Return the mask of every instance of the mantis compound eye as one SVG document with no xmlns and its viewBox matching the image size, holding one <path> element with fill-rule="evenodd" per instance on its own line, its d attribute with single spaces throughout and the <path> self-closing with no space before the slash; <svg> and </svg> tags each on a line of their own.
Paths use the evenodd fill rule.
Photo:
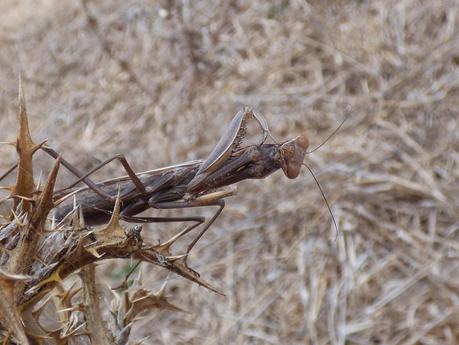
<svg viewBox="0 0 459 345">
<path fill-rule="evenodd" d="M 304 136 L 299 136 L 294 139 L 288 141 L 281 145 L 280 149 L 282 157 L 281 167 L 285 175 L 286 176 L 291 179 L 298 177 L 301 169 L 301 164 L 302 164 L 309 145 L 308 139 Z"/>
</svg>

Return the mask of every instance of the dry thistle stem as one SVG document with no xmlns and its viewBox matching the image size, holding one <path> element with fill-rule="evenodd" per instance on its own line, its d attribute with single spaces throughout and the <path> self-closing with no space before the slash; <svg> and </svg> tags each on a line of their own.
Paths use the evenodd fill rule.
<svg viewBox="0 0 459 345">
<path fill-rule="evenodd" d="M 58 204 L 53 191 L 62 159 L 58 156 L 42 190 L 34 181 L 33 154 L 44 145 L 35 144 L 30 135 L 24 95 L 20 82 L 19 91 L 19 133 L 15 145 L 18 155 L 16 183 L 11 187 L 8 199 L 12 200 L 10 213 L 1 216 L 5 220 L 0 226 L 0 341 L 4 344 L 69 344 L 72 338 L 84 343 L 101 344 L 127 344 L 132 326 L 139 316 L 156 309 L 181 310 L 168 301 L 165 295 L 165 284 L 157 294 L 142 287 L 138 283 L 122 291 L 121 297 L 113 295 L 111 318 L 104 317 L 105 308 L 99 297 L 95 263 L 107 259 L 115 258 L 134 259 L 152 263 L 163 267 L 214 291 L 218 292 L 185 264 L 184 255 L 173 255 L 168 246 L 149 244 L 142 239 L 141 227 L 123 228 L 120 223 L 120 198 L 118 194 L 108 225 L 96 230 L 85 225 L 81 212 L 75 212 L 66 220 L 57 225 L 48 218 L 50 213 Z M 64 283 L 65 278 L 79 271 L 82 288 Z M 53 310 L 54 314 L 42 325 L 42 316 L 45 309 Z"/>
</svg>

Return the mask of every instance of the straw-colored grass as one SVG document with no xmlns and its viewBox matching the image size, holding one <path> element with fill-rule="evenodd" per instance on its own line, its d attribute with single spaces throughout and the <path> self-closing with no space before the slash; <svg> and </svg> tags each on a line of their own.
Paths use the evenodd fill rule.
<svg viewBox="0 0 459 345">
<path fill-rule="evenodd" d="M 167 290 L 173 302 L 190 313 L 163 311 L 138 322 L 131 340 L 149 337 L 145 344 L 459 344 L 459 4 L 455 1 L 269 1 L 99 1 L 8 1 L 0 3 L 0 141 L 15 140 L 18 75 L 22 73 L 32 134 L 36 142 L 49 137 L 49 144 L 84 171 L 116 153 L 123 153 L 138 171 L 206 156 L 225 129 L 225 125 L 243 105 L 251 105 L 265 115 L 276 138 L 287 139 L 305 132 L 315 148 L 348 116 L 348 120 L 338 134 L 317 151 L 307 156 L 307 164 L 314 170 L 328 198 L 340 230 L 338 239 L 320 192 L 306 169 L 297 180 L 287 180 L 280 172 L 264 180 L 241 182 L 238 195 L 228 200 L 222 216 L 199 243 L 190 258 L 191 265 L 226 294 L 224 298 L 176 276 L 171 276 Z M 168 272 L 145 263 L 142 267 L 144 284 L 152 288 L 161 286 Z M 122 280 L 112 272 L 127 263 L 118 261 L 98 266 L 103 286 Z M 1 145 L 0 175 L 16 159 L 12 147 Z M 170 224 L 146 226 L 152 239 L 178 231 Z M 102 170 L 98 178 L 125 175 L 116 163 Z M 52 160 L 40 152 L 35 161 L 46 173 Z M 61 185 L 73 179 L 60 171 Z M 192 212 L 210 215 L 208 209 Z"/>
</svg>

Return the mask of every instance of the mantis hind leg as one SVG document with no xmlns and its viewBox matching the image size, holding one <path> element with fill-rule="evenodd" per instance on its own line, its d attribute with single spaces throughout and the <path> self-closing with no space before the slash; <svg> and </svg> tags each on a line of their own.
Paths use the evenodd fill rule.
<svg viewBox="0 0 459 345">
<path fill-rule="evenodd" d="M 71 172 L 76 176 L 80 178 L 65 189 L 70 189 L 77 185 L 78 183 L 83 182 L 90 188 L 103 197 L 109 200 L 113 200 L 113 196 L 110 195 L 104 192 L 102 189 L 89 179 L 89 176 L 111 162 L 117 160 L 121 163 L 123 167 L 134 184 L 138 192 L 145 193 L 145 187 L 133 170 L 127 161 L 124 155 L 118 154 L 106 160 L 85 174 L 84 174 L 67 161 L 61 158 L 62 164 Z M 42 147 L 43 150 L 54 158 L 58 159 L 56 158 L 60 155 L 56 151 L 49 147 Z"/>
<path fill-rule="evenodd" d="M 18 167 L 17 163 L 15 164 L 7 170 L 4 174 L 0 176 L 0 181 L 4 179 L 6 177 Z"/>
<path fill-rule="evenodd" d="M 83 182 L 89 188 L 106 200 L 111 201 L 116 200 L 113 196 L 107 193 L 88 177 L 109 163 L 114 160 L 119 160 L 123 167 L 134 184 L 138 192 L 145 193 L 145 187 L 133 170 L 123 155 L 117 155 L 108 159 L 86 173 L 81 172 L 81 171 L 69 162 L 61 157 L 61 164 L 74 175 L 79 178 L 79 179 L 66 188 L 55 192 L 57 193 L 65 191 L 77 185 L 78 183 Z M 55 159 L 59 158 L 59 153 L 50 147 L 44 146 L 40 148 Z M 6 177 L 17 168 L 18 164 L 16 163 L 7 170 L 4 174 L 0 176 L 0 181 Z"/>
</svg>

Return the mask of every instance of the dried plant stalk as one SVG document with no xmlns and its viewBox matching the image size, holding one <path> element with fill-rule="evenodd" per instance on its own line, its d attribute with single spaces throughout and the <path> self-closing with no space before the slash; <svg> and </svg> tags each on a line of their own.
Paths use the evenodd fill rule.
<svg viewBox="0 0 459 345">
<path fill-rule="evenodd" d="M 22 85 L 19 90 L 19 135 L 15 144 L 18 154 L 18 171 L 15 185 L 10 188 L 11 193 L 9 198 L 13 200 L 11 212 L 2 217 L 8 221 L 0 224 L 1 265 L 0 272 L 0 340 L 5 344 L 69 344 L 72 338 L 84 343 L 99 344 L 127 344 L 132 326 L 138 315 L 156 309 L 182 311 L 167 300 L 164 293 L 166 285 L 156 294 L 138 285 L 131 287 L 125 286 L 120 299 L 115 295 L 112 305 L 112 317 L 107 320 L 103 317 L 104 306 L 100 303 L 95 272 L 95 262 L 113 258 L 136 259 L 161 266 L 214 291 L 219 292 L 187 266 L 182 255 L 173 255 L 170 251 L 170 246 L 175 240 L 166 241 L 167 245 L 155 245 L 145 242 L 141 235 L 142 227 L 136 226 L 125 230 L 120 224 L 120 196 L 116 200 L 110 222 L 101 229 L 95 230 L 85 225 L 81 214 L 76 211 L 70 220 L 57 227 L 47 219 L 50 211 L 58 205 L 52 197 L 61 159 L 57 158 L 42 190 L 34 183 L 32 155 L 44 144 L 34 144 L 30 134 Z M 57 328 L 49 329 L 41 325 L 40 317 L 47 305 L 52 305 L 57 315 Z M 63 282 L 65 278 L 79 271 L 83 288 L 66 287 Z"/>
</svg>

